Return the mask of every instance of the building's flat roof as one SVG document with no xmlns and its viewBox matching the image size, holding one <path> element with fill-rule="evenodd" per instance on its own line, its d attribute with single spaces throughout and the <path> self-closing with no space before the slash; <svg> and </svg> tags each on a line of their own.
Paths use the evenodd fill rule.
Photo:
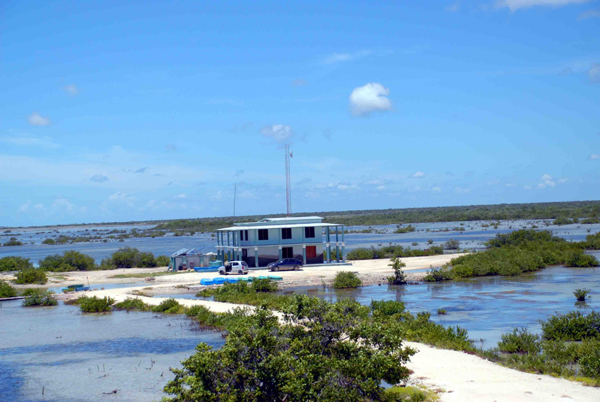
<svg viewBox="0 0 600 402">
<path fill-rule="evenodd" d="M 340 224 L 326 223 L 304 223 L 302 224 L 287 224 L 275 225 L 271 224 L 247 226 L 234 226 L 225 228 L 217 229 L 217 231 L 234 231 L 243 230 L 266 229 L 279 229 L 286 228 L 309 227 L 326 227 L 345 226 Z"/>
</svg>

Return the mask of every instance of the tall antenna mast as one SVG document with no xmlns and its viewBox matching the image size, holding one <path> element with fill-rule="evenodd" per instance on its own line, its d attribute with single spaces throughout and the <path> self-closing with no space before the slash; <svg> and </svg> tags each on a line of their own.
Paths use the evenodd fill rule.
<svg viewBox="0 0 600 402">
<path fill-rule="evenodd" d="M 236 195 L 237 183 L 234 183 L 234 189 L 233 206 L 233 216 L 235 219 L 236 213 Z"/>
<path fill-rule="evenodd" d="M 291 186 L 290 163 L 290 158 L 294 156 L 290 151 L 289 144 L 285 144 L 285 159 L 286 181 L 286 197 L 287 215 L 288 217 L 292 214 L 291 193 Z"/>
</svg>

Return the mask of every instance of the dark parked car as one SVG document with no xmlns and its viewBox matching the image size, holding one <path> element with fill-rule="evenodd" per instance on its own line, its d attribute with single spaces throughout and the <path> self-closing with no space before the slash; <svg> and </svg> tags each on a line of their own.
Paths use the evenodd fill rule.
<svg viewBox="0 0 600 402">
<path fill-rule="evenodd" d="M 298 270 L 303 267 L 303 261 L 293 258 L 284 258 L 286 259 L 281 259 L 275 262 L 268 264 L 267 267 L 269 270 L 275 272 L 281 270 Z"/>
</svg>

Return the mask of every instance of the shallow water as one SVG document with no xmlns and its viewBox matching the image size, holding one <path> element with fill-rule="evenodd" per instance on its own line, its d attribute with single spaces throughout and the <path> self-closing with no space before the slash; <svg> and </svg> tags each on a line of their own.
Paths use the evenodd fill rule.
<svg viewBox="0 0 600 402">
<path fill-rule="evenodd" d="M 356 289 L 340 290 L 329 289 L 322 287 L 307 287 L 286 289 L 284 294 L 301 293 L 321 298 L 333 302 L 341 298 L 352 298 L 365 305 L 371 304 L 371 300 L 397 300 L 405 303 L 407 309 L 413 313 L 424 311 L 430 312 L 432 320 L 446 326 L 459 326 L 468 329 L 470 338 L 479 342 L 485 348 L 495 347 L 502 333 L 511 331 L 517 327 L 527 327 L 531 332 L 541 333 L 540 320 L 544 320 L 555 313 L 564 313 L 581 308 L 585 312 L 593 309 L 600 310 L 600 268 L 578 268 L 550 267 L 537 272 L 516 277 L 496 277 L 474 278 L 456 282 L 398 286 L 382 285 L 368 286 Z M 591 298 L 584 306 L 577 304 L 572 292 L 578 288 L 591 289 Z M 447 311 L 447 315 L 436 315 L 440 307 Z"/>
<path fill-rule="evenodd" d="M 96 400 L 107 398 L 111 400 L 144 401 L 159 400 L 164 396 L 162 389 L 173 376 L 168 367 L 181 367 L 180 361 L 193 354 L 197 344 L 203 342 L 218 348 L 224 343 L 220 333 L 211 331 L 200 331 L 198 325 L 184 316 L 169 316 L 143 312 L 114 312 L 106 314 L 82 314 L 77 306 L 61 306 L 46 308 L 23 308 L 20 301 L 0 303 L 0 400 L 13 401 L 73 401 Z M 117 389 L 117 395 L 103 395 Z"/>
<path fill-rule="evenodd" d="M 427 240 L 432 240 L 434 245 L 440 245 L 451 239 L 459 240 L 461 247 L 479 249 L 483 247 L 483 243 L 499 233 L 505 233 L 524 228 L 530 228 L 534 225 L 538 226 L 538 230 L 550 230 L 556 235 L 572 241 L 584 241 L 586 234 L 600 232 L 600 224 L 585 225 L 577 224 L 559 226 L 549 225 L 551 221 L 535 220 L 522 220 L 518 221 L 502 221 L 497 230 L 493 226 L 483 227 L 491 221 L 412 223 L 416 229 L 414 233 L 394 234 L 397 225 L 355 226 L 347 227 L 348 231 L 359 231 L 370 228 L 382 233 L 349 233 L 345 235 L 346 248 L 349 250 L 360 247 L 377 247 L 391 243 L 400 244 L 406 247 L 425 249 L 431 246 Z M 122 242 L 111 240 L 106 243 L 101 242 L 79 243 L 52 246 L 40 244 L 44 239 L 56 235 L 81 236 L 86 234 L 85 229 L 58 229 L 59 233 L 27 229 L 18 231 L 14 230 L 5 236 L 0 236 L 0 242 L 5 242 L 13 235 L 26 244 L 22 246 L 0 247 L 0 258 L 7 256 L 19 256 L 31 259 L 34 264 L 49 255 L 60 254 L 67 250 L 75 250 L 91 256 L 99 263 L 102 259 L 109 256 L 122 247 L 134 247 L 145 252 L 151 252 L 157 255 L 170 255 L 183 248 L 198 248 L 206 252 L 216 252 L 216 240 L 211 233 L 198 233 L 193 236 L 175 236 L 135 238 L 126 239 Z M 151 225 L 142 225 L 104 228 L 126 230 L 151 228 Z M 463 232 L 451 230 L 458 227 L 465 228 Z M 335 239 L 334 233 L 331 239 Z"/>
</svg>

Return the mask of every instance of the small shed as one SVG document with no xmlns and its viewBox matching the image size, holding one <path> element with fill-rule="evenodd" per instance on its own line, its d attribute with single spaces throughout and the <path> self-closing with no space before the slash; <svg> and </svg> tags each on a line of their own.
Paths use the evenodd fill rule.
<svg viewBox="0 0 600 402">
<path fill-rule="evenodd" d="M 208 267 L 212 258 L 216 255 L 212 253 L 203 254 L 199 249 L 182 249 L 177 252 L 171 255 L 171 262 L 169 268 L 170 271 L 177 271 L 182 270 L 193 269 L 199 267 Z"/>
</svg>

